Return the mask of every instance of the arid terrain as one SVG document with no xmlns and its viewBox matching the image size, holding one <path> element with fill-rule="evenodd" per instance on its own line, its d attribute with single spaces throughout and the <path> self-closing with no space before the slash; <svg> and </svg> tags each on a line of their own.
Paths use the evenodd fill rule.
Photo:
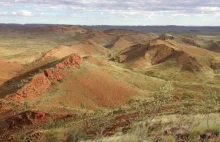
<svg viewBox="0 0 220 142">
<path fill-rule="evenodd" d="M 181 142 L 220 141 L 220 27 L 143 27 L 97 26 L 46 25 L 15 25 L 0 24 L 0 142 L 129 142 Z"/>
</svg>

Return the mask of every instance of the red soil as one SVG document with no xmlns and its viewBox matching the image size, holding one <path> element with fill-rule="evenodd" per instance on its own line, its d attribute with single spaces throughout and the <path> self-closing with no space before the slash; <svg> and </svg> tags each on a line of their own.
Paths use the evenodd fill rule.
<svg viewBox="0 0 220 142">
<path fill-rule="evenodd" d="M 105 48 L 99 45 L 98 44 L 91 40 L 86 40 L 86 41 L 76 44 L 74 44 L 70 46 L 60 46 L 53 49 L 48 52 L 40 58 L 36 60 L 36 61 L 31 64 L 35 66 L 39 63 L 41 64 L 48 61 L 54 60 L 53 61 L 60 59 L 61 59 L 72 54 L 76 53 L 83 57 L 83 56 L 88 55 L 96 55 L 107 56 L 108 54 L 108 50 Z M 44 62 L 42 62 L 43 60 Z M 35 63 L 36 65 L 34 65 Z"/>
<path fill-rule="evenodd" d="M 213 57 L 209 55 L 211 53 L 207 53 L 203 50 L 197 49 L 196 47 L 190 46 L 192 47 L 185 46 L 183 47 L 179 45 L 176 45 L 170 41 L 154 40 L 156 41 L 154 41 L 148 45 L 141 45 L 141 44 L 133 46 L 122 51 L 118 57 L 117 56 L 119 62 L 125 62 L 131 60 L 133 60 L 131 67 L 136 68 L 147 67 L 151 65 L 159 64 L 168 60 L 169 59 L 175 59 L 177 64 L 182 70 L 193 71 L 200 71 L 203 66 L 205 66 L 206 62 L 208 63 L 208 60 L 204 62 L 202 60 L 200 54 L 198 57 L 198 52 L 200 52 L 206 56 Z M 192 50 L 192 55 L 191 53 Z M 199 64 L 202 63 L 204 64 Z"/>
<path fill-rule="evenodd" d="M 138 117 L 138 113 L 133 113 L 135 114 L 127 114 L 119 116 L 118 116 L 114 119 L 118 121 L 122 120 L 126 120 L 133 119 L 137 117 Z"/>
<path fill-rule="evenodd" d="M 0 85 L 4 83 L 6 81 L 14 77 L 18 71 L 22 68 L 22 64 L 15 62 L 0 61 Z"/>
<path fill-rule="evenodd" d="M 51 50 L 44 55 L 39 59 L 35 60 L 38 62 L 40 62 L 46 59 L 52 55 L 60 49 L 62 48 L 62 46 L 58 46 L 60 47 L 57 47 Z"/>
<path fill-rule="evenodd" d="M 139 44 L 137 45 L 135 45 L 126 50 L 122 51 L 119 56 L 119 61 L 120 63 L 128 61 L 134 59 L 134 58 L 144 56 L 144 55 L 147 50 L 148 46 Z"/>
<path fill-rule="evenodd" d="M 73 48 L 74 52 L 82 56 L 87 55 L 99 55 L 103 56 L 104 54 L 104 56 L 108 55 L 108 50 L 105 48 L 101 46 L 92 40 L 90 39 L 88 40 L 87 40 L 78 44 L 72 45 L 71 48 Z"/>
<path fill-rule="evenodd" d="M 200 70 L 202 66 L 200 64 L 196 59 L 196 58 L 189 54 L 185 52 L 178 49 L 172 48 L 172 46 L 169 46 L 164 44 L 160 44 L 158 45 L 152 46 L 148 49 L 153 51 L 149 51 L 151 55 L 151 63 L 154 64 L 158 64 L 165 61 L 170 58 L 176 58 L 178 65 L 180 65 L 182 70 L 194 71 L 198 71 Z M 149 52 L 145 53 L 148 54 L 148 53 Z"/>
<path fill-rule="evenodd" d="M 151 63 L 154 64 L 158 64 L 164 61 L 173 55 L 176 51 L 172 48 L 169 47 L 165 45 L 158 45 L 154 46 L 151 46 L 149 50 L 153 50 L 153 54 L 155 55 L 152 55 Z"/>
<path fill-rule="evenodd" d="M 116 36 L 112 35 L 108 35 L 101 31 L 92 29 L 93 30 L 89 30 L 86 35 L 87 37 L 85 38 L 93 40 L 95 43 L 107 45 L 113 42 L 116 38 Z"/>
<path fill-rule="evenodd" d="M 105 136 L 110 136 L 114 134 L 115 134 L 116 130 L 121 129 L 122 129 L 123 134 L 124 133 L 126 133 L 128 129 L 127 128 L 135 118 L 136 118 L 140 115 L 137 113 L 133 113 L 135 114 L 126 114 L 118 116 L 114 119 L 107 123 L 109 124 L 108 127 L 104 128 L 103 132 L 102 130 L 102 135 Z M 90 127 L 86 126 L 85 130 L 88 135 L 95 135 L 99 134 L 98 130 L 94 131 L 96 130 L 89 130 L 89 128 Z"/>
<path fill-rule="evenodd" d="M 136 94 L 136 90 L 133 88 L 119 81 L 115 80 L 110 76 L 108 74 L 101 71 L 97 71 L 93 70 L 92 71 L 88 71 L 87 73 L 82 75 L 77 78 L 77 82 L 84 88 L 90 92 L 90 96 L 88 93 L 88 98 L 100 106 L 117 106 L 122 104 L 126 102 L 130 99 L 130 97 L 135 95 Z M 101 83 L 101 87 L 100 85 Z"/>
<path fill-rule="evenodd" d="M 13 114 L 14 112 L 14 111 L 10 103 L 11 102 L 4 101 L 6 100 L 1 99 L 0 102 L 0 116 L 5 118 L 6 117 L 7 117 Z"/>
<path fill-rule="evenodd" d="M 20 128 L 26 125 L 31 125 L 39 123 L 41 123 L 47 119 L 45 118 L 49 115 L 48 114 L 40 111 L 26 111 L 24 112 L 23 112 L 19 114 L 12 116 L 6 119 L 6 121 L 8 124 L 8 129 L 11 129 Z"/>
<path fill-rule="evenodd" d="M 26 84 L 15 93 L 5 97 L 12 99 L 16 101 L 20 101 L 27 98 L 33 98 L 40 97 L 43 93 L 44 91 L 50 87 L 55 83 L 58 81 L 62 80 L 66 76 L 66 72 L 65 68 L 68 67 L 79 67 L 82 62 L 82 58 L 76 54 L 72 54 L 59 63 L 54 66 L 56 67 L 52 67 L 48 69 L 46 69 L 42 72 L 36 75 L 31 79 L 29 83 Z"/>
<path fill-rule="evenodd" d="M 80 67 L 80 65 L 82 62 L 82 58 L 79 56 L 75 54 L 73 54 L 67 58 L 65 58 L 62 62 L 57 64 L 56 67 L 58 68 L 71 67 L 71 66 Z"/>
<path fill-rule="evenodd" d="M 40 111 L 36 111 L 28 110 L 29 111 L 25 111 L 18 114 L 12 115 L 9 117 L 5 119 L 5 121 L 7 124 L 7 129 L 11 129 L 22 128 L 27 125 L 36 125 L 41 124 L 47 120 L 48 120 L 48 118 L 55 120 L 53 121 L 59 120 L 71 118 L 71 119 L 76 118 L 80 117 L 79 116 L 78 114 L 60 113 L 52 114 L 54 113 L 48 113 Z"/>
<path fill-rule="evenodd" d="M 44 124 L 50 120 L 57 121 L 65 119 L 66 120 L 70 120 L 78 118 L 79 116 L 78 114 L 60 113 L 55 113 L 57 114 L 52 113 L 48 113 L 40 111 L 28 110 L 29 111 L 25 111 L 18 114 L 10 114 L 9 116 L 5 117 L 4 121 L 0 121 L 0 133 L 1 133 L 0 137 L 0 141 L 16 141 L 16 137 L 13 135 L 11 135 L 14 130 L 19 130 L 23 129 L 26 142 L 27 141 L 35 141 L 40 139 L 43 135 L 43 133 L 36 130 L 36 129 L 40 127 Z M 26 130 L 30 130 L 31 131 L 26 131 Z"/>
<path fill-rule="evenodd" d="M 106 136 L 110 136 L 114 134 L 116 132 L 114 131 L 120 128 L 124 128 L 132 123 L 129 122 L 131 121 L 123 121 L 125 122 L 121 122 L 117 124 L 115 124 L 105 129 L 102 133 L 102 135 Z"/>
<path fill-rule="evenodd" d="M 113 45 L 111 47 L 112 50 L 123 50 L 131 46 L 135 45 L 135 44 L 132 40 L 131 42 L 132 38 L 129 42 L 129 38 L 127 41 L 126 37 L 122 36 L 121 37 L 120 36 L 118 40 L 117 38 L 117 42 L 116 40 Z"/>
<path fill-rule="evenodd" d="M 81 108 L 83 104 L 84 105 L 89 109 L 95 109 L 99 107 L 106 107 L 119 106 L 128 102 L 130 98 L 138 94 L 137 89 L 127 84 L 116 79 L 108 73 L 110 71 L 106 70 L 103 71 L 103 68 L 97 67 L 100 66 L 104 66 L 105 62 L 102 62 L 102 60 L 97 60 L 94 58 L 89 58 L 91 59 L 86 58 L 85 64 L 89 63 L 86 69 L 84 65 L 84 67 L 81 71 L 71 72 L 71 73 L 68 77 L 68 79 L 64 80 L 58 87 L 62 89 L 60 90 L 65 90 L 65 92 L 63 92 L 63 95 L 51 98 L 47 105 L 60 105 L 60 102 L 65 102 L 65 104 L 71 107 L 77 108 Z M 90 67 L 91 61 L 92 63 L 97 62 L 98 66 L 92 65 Z"/>
<path fill-rule="evenodd" d="M 177 63 L 178 63 L 182 66 L 182 70 L 193 71 L 200 71 L 202 66 L 196 59 L 197 58 L 193 57 L 186 53 L 182 52 L 181 53 L 180 55 L 177 59 Z"/>
<path fill-rule="evenodd" d="M 25 98 L 33 98 L 41 96 L 41 95 L 45 90 L 51 86 L 51 82 L 49 80 L 45 75 L 44 73 L 40 73 L 33 77 L 31 81 L 29 81 L 31 82 L 25 85 L 14 94 L 12 96 L 15 100 L 19 100 Z"/>
</svg>

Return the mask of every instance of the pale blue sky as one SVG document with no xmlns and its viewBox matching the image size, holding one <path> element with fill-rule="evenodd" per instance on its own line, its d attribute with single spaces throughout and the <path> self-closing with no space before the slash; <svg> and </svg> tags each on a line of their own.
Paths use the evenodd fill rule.
<svg viewBox="0 0 220 142">
<path fill-rule="evenodd" d="M 151 0 L 82 0 L 0 0 L 0 23 L 18 23 L 22 24 L 29 23 L 62 24 L 66 24 L 97 25 L 186 25 L 209 26 L 220 26 L 220 0 Z"/>
</svg>

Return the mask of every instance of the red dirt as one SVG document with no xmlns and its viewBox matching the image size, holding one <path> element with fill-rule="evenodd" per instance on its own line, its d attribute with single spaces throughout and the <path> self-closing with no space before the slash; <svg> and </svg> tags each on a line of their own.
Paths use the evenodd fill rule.
<svg viewBox="0 0 220 142">
<path fill-rule="evenodd" d="M 49 80 L 45 75 L 44 73 L 41 73 L 37 75 L 32 78 L 31 82 L 25 85 L 14 94 L 13 96 L 14 100 L 15 98 L 19 100 L 19 99 L 28 98 L 33 98 L 41 96 L 41 95 L 45 90 L 51 86 L 51 82 Z"/>
<path fill-rule="evenodd" d="M 121 52 L 118 58 L 120 58 L 117 60 L 121 63 L 134 59 L 134 58 L 144 56 L 144 55 L 147 50 L 148 46 L 139 44 L 137 45 L 131 46 L 130 48 L 125 50 Z"/>
<path fill-rule="evenodd" d="M 110 105 L 111 106 L 115 106 L 120 105 L 126 102 L 131 96 L 135 95 L 136 91 L 135 89 L 119 81 L 113 79 L 107 74 L 101 71 L 93 70 L 88 71 L 87 73 L 82 75 L 77 78 L 77 81 L 80 85 L 82 87 L 89 91 L 88 98 L 100 106 Z M 99 85 L 102 84 L 102 86 Z"/>
<path fill-rule="evenodd" d="M 58 68 L 71 67 L 71 66 L 80 67 L 81 62 L 82 64 L 82 59 L 79 55 L 75 54 L 73 54 L 67 58 L 65 58 L 62 62 L 57 64 L 56 67 Z"/>
<path fill-rule="evenodd" d="M 36 110 L 27 110 L 29 111 L 25 111 L 18 114 L 11 114 L 4 119 L 4 121 L 0 121 L 0 133 L 1 133 L 0 137 L 0 141 L 5 141 L 7 140 L 12 142 L 16 141 L 16 139 L 15 135 L 11 135 L 14 130 L 19 130 L 23 129 L 24 132 L 25 140 L 28 141 L 35 141 L 40 139 L 43 135 L 44 134 L 36 130 L 38 128 L 42 126 L 42 124 L 45 124 L 49 120 L 58 121 L 66 119 L 64 120 L 72 120 L 79 117 L 79 115 L 78 114 L 60 113 L 55 113 L 57 114 L 52 113 L 48 113 Z M 29 130 L 31 131 L 27 131 L 25 130 Z"/>
<path fill-rule="evenodd" d="M 135 114 L 127 114 L 119 116 L 118 116 L 114 119 L 118 121 L 122 120 L 126 120 L 133 119 L 137 117 L 138 117 L 138 113 L 133 113 Z"/>
<path fill-rule="evenodd" d="M 115 50 L 113 49 L 118 50 L 120 50 L 118 49 L 123 50 L 131 46 L 135 45 L 135 43 L 131 41 L 132 39 L 130 41 L 124 38 L 127 38 L 123 36 L 120 36 L 122 37 L 118 37 L 120 38 L 112 44 L 111 49 L 111 50 Z"/>
<path fill-rule="evenodd" d="M 92 29 L 93 30 L 90 30 L 88 31 L 86 36 L 88 36 L 85 38 L 93 40 L 95 43 L 108 45 L 109 44 L 116 39 L 116 37 L 112 35 L 108 35 L 101 31 Z"/>
<path fill-rule="evenodd" d="M 122 52 L 118 57 L 119 62 L 125 62 L 132 59 L 139 58 L 133 62 L 133 66 L 131 67 L 134 67 L 138 65 L 140 68 L 140 66 L 144 67 L 147 66 L 147 61 L 149 61 L 152 65 L 159 64 L 169 59 L 176 59 L 177 64 L 181 67 L 182 70 L 193 71 L 200 71 L 202 67 L 202 66 L 199 62 L 195 56 L 190 54 L 182 49 L 182 47 L 179 48 L 178 46 L 168 42 L 159 40 L 157 40 L 153 42 L 148 46 L 146 45 L 136 45 L 129 48 L 123 51 Z M 194 50 L 194 48 L 192 48 L 186 47 L 190 50 Z M 143 61 L 143 57 L 145 61 L 146 62 L 141 61 L 141 57 Z M 136 62 L 139 61 L 141 62 Z"/>
<path fill-rule="evenodd" d="M 60 113 L 52 114 L 40 111 L 38 111 L 28 110 L 15 115 L 11 115 L 11 116 L 5 119 L 5 121 L 7 124 L 7 129 L 12 130 L 10 129 L 22 128 L 27 125 L 36 125 L 41 124 L 50 118 L 54 120 L 58 120 L 67 119 L 71 118 L 71 119 L 80 117 L 79 116 L 78 114 Z"/>
<path fill-rule="evenodd" d="M 48 69 L 46 69 L 42 72 L 36 75 L 31 79 L 29 83 L 26 84 L 15 93 L 5 97 L 16 101 L 20 101 L 27 98 L 33 98 L 40 97 L 43 93 L 44 91 L 50 87 L 55 83 L 58 81 L 63 80 L 61 79 L 65 78 L 66 74 L 65 68 L 68 67 L 76 67 L 78 68 L 82 62 L 82 58 L 76 54 L 72 54 L 59 63 L 54 66 L 56 67 L 52 67 Z"/>
<path fill-rule="evenodd" d="M 140 115 L 137 113 L 133 113 L 135 114 L 127 114 L 119 116 L 117 116 L 111 126 L 107 128 L 103 131 L 103 135 L 108 136 L 112 135 L 116 132 L 114 131 L 120 128 L 124 128 L 122 130 L 122 132 L 126 133 L 126 131 L 125 127 L 129 126 L 131 124 L 131 120 L 132 120 L 138 117 Z"/>
<path fill-rule="evenodd" d="M 65 78 L 66 74 L 64 70 L 63 69 L 51 68 L 50 69 L 46 69 L 44 72 L 44 74 L 46 77 L 47 78 L 53 83 L 57 83 L 55 82 L 60 81 L 64 78 Z"/>
<path fill-rule="evenodd" d="M 102 135 L 105 136 L 110 136 L 114 134 L 115 134 L 116 131 L 121 128 L 123 133 L 126 133 L 129 128 L 128 127 L 134 119 L 138 117 L 139 115 L 138 113 L 134 113 L 132 114 L 126 114 L 118 116 L 114 119 L 109 121 L 108 126 L 109 127 L 104 128 L 103 132 L 102 130 Z M 85 132 L 89 135 L 96 135 L 100 133 L 99 130 L 89 130 L 91 129 L 87 126 L 86 125 Z"/>
<path fill-rule="evenodd" d="M 153 45 L 151 46 L 138 44 L 138 45 L 131 46 L 131 47 L 126 49 L 120 53 L 119 57 L 118 58 L 120 59 L 118 59 L 120 63 L 137 58 L 138 57 L 145 57 L 147 59 L 149 55 L 152 64 L 158 64 L 164 61 L 178 51 L 176 51 L 172 48 L 164 44 L 159 44 Z"/>
<path fill-rule="evenodd" d="M 146 54 L 150 54 L 151 58 L 151 63 L 154 64 L 158 64 L 167 60 L 168 59 L 173 57 L 176 58 L 177 63 L 180 65 L 182 70 L 195 71 L 200 71 L 201 67 L 202 67 L 198 61 L 197 62 L 196 58 L 189 54 L 179 49 L 174 48 L 171 46 L 170 46 L 163 44 L 157 44 L 159 45 L 150 46 L 149 51 L 149 53 L 147 52 Z"/>
<path fill-rule="evenodd" d="M 6 100 L 1 99 L 0 102 L 0 116 L 5 118 L 6 117 L 7 117 L 13 114 L 14 112 L 14 111 L 10 103 L 11 102 L 4 101 Z"/>
<path fill-rule="evenodd" d="M 101 46 L 92 40 L 90 39 L 88 40 L 87 40 L 78 44 L 72 45 L 71 48 L 75 51 L 73 52 L 77 53 L 82 56 L 89 55 L 99 55 L 104 56 L 108 55 L 108 50 L 105 48 Z"/>
<path fill-rule="evenodd" d="M 6 121 L 8 125 L 8 129 L 11 129 L 20 128 L 26 125 L 32 125 L 37 123 L 41 123 L 47 119 L 45 118 L 49 115 L 48 114 L 40 111 L 26 111 L 24 112 L 23 112 L 19 114 L 12 116 L 6 119 Z"/>
<path fill-rule="evenodd" d="M 180 56 L 177 58 L 177 63 L 178 63 L 182 66 L 182 70 L 193 71 L 200 71 L 202 66 L 196 59 L 197 58 L 190 56 L 192 55 L 186 54 L 188 53 L 181 52 Z"/>
<path fill-rule="evenodd" d="M 114 131 L 120 128 L 124 128 L 132 123 L 128 122 L 130 121 L 123 121 L 125 122 L 121 122 L 117 124 L 115 124 L 105 129 L 102 133 L 102 135 L 106 136 L 110 136 L 114 134 L 116 132 Z"/>
<path fill-rule="evenodd" d="M 172 127 L 164 131 L 164 134 L 167 135 L 174 135 L 178 133 L 182 132 L 186 133 L 187 131 L 187 129 L 180 127 Z"/>
<path fill-rule="evenodd" d="M 87 40 L 80 43 L 71 45 L 72 46 L 60 46 L 53 49 L 48 52 L 40 58 L 38 59 L 34 62 L 31 64 L 34 66 L 38 65 L 39 63 L 42 64 L 47 63 L 47 61 L 55 61 L 59 59 L 61 59 L 72 54 L 76 53 L 83 57 L 83 56 L 90 55 L 95 55 L 108 56 L 109 54 L 107 49 L 99 45 L 93 41 L 91 40 Z M 32 66 L 31 68 L 33 68 Z M 42 62 L 43 61 L 45 62 Z"/>
<path fill-rule="evenodd" d="M 124 104 L 133 96 L 137 94 L 136 89 L 126 84 L 114 79 L 107 73 L 101 70 L 97 67 L 98 68 L 94 67 L 90 68 L 87 68 L 85 72 L 81 74 L 73 74 L 66 80 L 61 83 L 60 87 L 67 92 L 60 96 L 52 98 L 50 102 L 48 102 L 50 106 L 51 105 L 59 105 L 60 100 L 69 106 L 76 108 L 81 108 L 82 104 L 85 104 L 88 109 L 94 109 L 99 107 L 103 107 L 118 106 L 122 104 Z"/>
<path fill-rule="evenodd" d="M 4 83 L 6 81 L 14 77 L 18 71 L 22 68 L 22 64 L 21 64 L 17 62 L 16 62 L 0 61 L 0 85 Z"/>
<path fill-rule="evenodd" d="M 128 63 L 131 68 L 144 68 L 149 67 L 152 65 L 159 64 L 164 62 L 170 59 L 173 61 L 176 61 L 177 66 L 181 68 L 183 70 L 193 72 L 200 71 L 203 69 L 211 69 L 209 68 L 215 69 L 220 68 L 219 62 L 218 62 L 217 58 L 214 58 L 215 54 L 207 50 L 196 47 L 195 46 L 185 45 L 180 44 L 174 40 L 154 40 L 148 45 L 143 45 L 141 44 L 132 46 L 122 51 L 118 56 L 114 58 L 114 60 L 122 63 L 130 60 L 132 61 Z"/>
<path fill-rule="evenodd" d="M 177 52 L 178 51 L 176 51 L 172 48 L 169 47 L 165 45 L 158 45 L 154 46 L 151 46 L 149 50 L 154 50 L 153 53 L 154 51 L 154 55 L 152 55 L 153 59 L 152 57 L 151 62 L 153 64 L 158 64 L 164 61 L 169 58 L 174 54 Z"/>
<path fill-rule="evenodd" d="M 40 62 L 46 59 L 52 55 L 60 49 L 62 48 L 62 46 L 58 46 L 60 47 L 57 47 L 49 51 L 44 55 L 40 58 L 36 60 L 36 62 Z"/>
</svg>

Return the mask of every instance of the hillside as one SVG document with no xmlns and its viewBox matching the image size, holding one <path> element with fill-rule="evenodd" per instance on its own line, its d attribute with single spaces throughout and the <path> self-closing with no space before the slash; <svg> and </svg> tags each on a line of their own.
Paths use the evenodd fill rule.
<svg viewBox="0 0 220 142">
<path fill-rule="evenodd" d="M 186 33 L 179 34 L 170 32 L 161 34 L 142 32 L 125 29 L 118 29 L 100 30 L 77 26 L 49 25 L 7 25 L 1 25 L 0 44 L 0 131 L 0 141 L 20 142 L 24 141 L 55 142 L 99 141 L 103 142 L 112 141 L 126 141 L 137 142 L 144 139 L 150 141 L 220 141 L 220 131 L 218 127 L 220 120 L 220 55 L 218 51 L 218 40 L 205 38 L 201 35 Z M 217 46 L 209 46 L 211 39 Z"/>
</svg>

